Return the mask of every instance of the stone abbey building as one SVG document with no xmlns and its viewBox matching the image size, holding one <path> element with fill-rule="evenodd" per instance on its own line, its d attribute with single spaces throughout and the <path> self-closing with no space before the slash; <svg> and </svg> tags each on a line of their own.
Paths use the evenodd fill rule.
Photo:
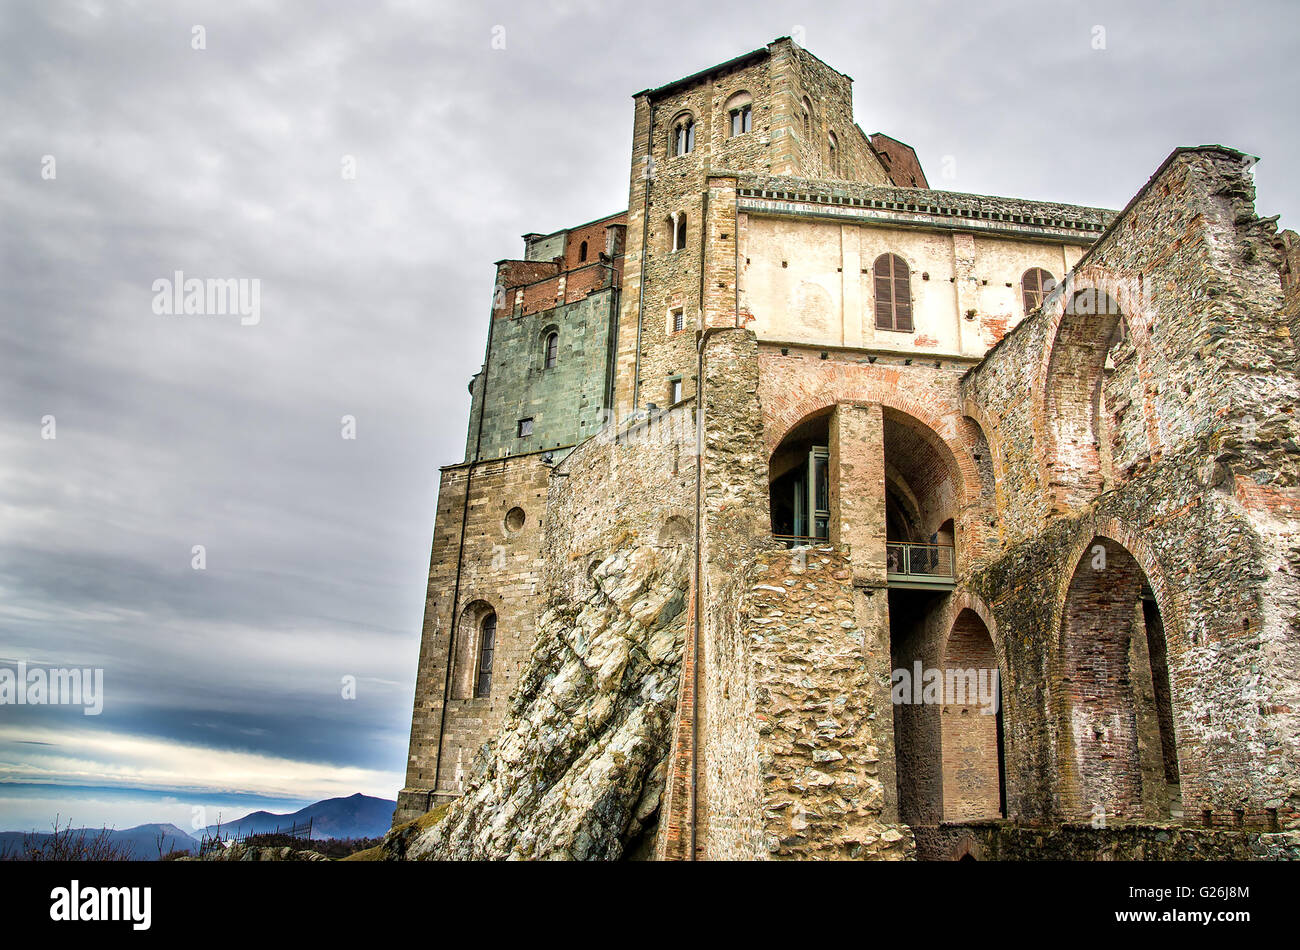
<svg viewBox="0 0 1300 950">
<path fill-rule="evenodd" d="M 390 849 L 406 856 L 618 858 L 1268 857 L 1300 854 L 1300 473 L 1295 236 L 1255 213 L 1250 157 L 1221 145 L 1175 149 L 1123 211 L 932 190 L 912 148 L 854 124 L 850 79 L 787 39 L 636 96 L 627 211 L 550 234 L 525 234 L 523 259 L 498 262 L 484 365 L 474 378 L 465 460 L 442 469 L 407 771 L 396 818 Z"/>
</svg>

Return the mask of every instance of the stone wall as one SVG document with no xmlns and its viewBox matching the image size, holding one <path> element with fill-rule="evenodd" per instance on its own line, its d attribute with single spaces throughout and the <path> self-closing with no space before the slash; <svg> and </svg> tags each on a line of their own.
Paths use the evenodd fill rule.
<svg viewBox="0 0 1300 950">
<path fill-rule="evenodd" d="M 416 687 L 406 785 L 400 794 L 395 821 L 409 820 L 430 808 L 434 792 L 446 797 L 460 792 L 475 751 L 504 721 L 507 697 L 517 682 L 535 630 L 538 593 L 542 578 L 541 544 L 549 468 L 535 455 L 443 469 L 439 490 Z M 475 698 L 473 686 L 478 662 L 477 622 L 481 621 L 483 606 L 495 611 L 497 620 L 491 694 Z M 524 517 L 517 529 L 506 517 L 517 507 Z"/>
<path fill-rule="evenodd" d="M 1297 465 L 1293 407 L 1298 396 L 1269 224 L 1254 215 L 1251 184 L 1240 154 L 1212 147 L 1175 153 L 1081 263 L 1070 286 L 1007 337 L 963 382 L 965 409 L 983 423 L 1001 488 L 996 501 L 1005 554 L 989 551 L 968 582 L 992 606 L 1007 660 L 1008 793 L 1012 815 L 1085 817 L 1090 811 L 1139 819 L 1158 797 L 1140 787 L 1144 770 L 1136 699 L 1104 701 L 1085 685 L 1090 678 L 1129 695 L 1142 686 L 1129 675 L 1129 633 L 1106 655 L 1097 654 L 1096 628 L 1126 631 L 1133 605 L 1129 594 L 1149 586 L 1163 626 L 1183 810 L 1188 820 L 1260 827 L 1297 823 L 1297 581 Z M 1099 286 L 1121 306 L 1129 347 L 1112 353 L 1113 370 L 1102 364 L 1115 324 L 1092 312 L 1066 312 L 1075 292 Z M 1140 425 L 1067 418 L 1069 412 L 1089 412 L 1088 402 L 1067 392 L 1102 386 L 1101 407 L 1130 412 Z M 1108 428 L 1113 470 L 1103 474 L 1098 432 Z"/>
<path fill-rule="evenodd" d="M 494 318 L 486 369 L 475 377 L 470 389 L 473 396 L 466 448 L 466 459 L 487 459 L 571 446 L 600 430 L 609 407 L 607 403 L 611 339 L 621 295 L 616 287 L 606 287 L 574 302 L 533 313 Z M 558 355 L 554 366 L 545 367 L 545 340 L 551 332 L 558 333 Z M 519 421 L 531 418 L 533 427 L 530 435 L 519 435 Z M 478 415 L 482 414 L 481 436 Z"/>
<path fill-rule="evenodd" d="M 537 618 L 527 631 L 510 685 L 515 687 L 500 716 L 457 732 L 460 719 L 450 715 L 443 753 L 465 763 L 458 787 L 462 794 L 433 833 L 409 847 L 408 855 L 467 858 L 532 857 L 613 858 L 652 848 L 665 775 L 686 629 L 685 607 L 690 577 L 695 446 L 692 407 L 623 429 L 610 428 L 584 443 L 555 467 L 540 466 L 546 489 L 544 528 L 534 538 L 540 554 L 528 603 Z M 485 500 L 496 496 L 484 481 Z"/>
<path fill-rule="evenodd" d="M 1019 826 L 1005 821 L 974 824 L 951 824 L 916 830 L 917 857 L 921 860 L 1031 861 L 1203 861 L 1300 860 L 1300 833 L 1267 833 L 1152 826 L 1132 826 L 1108 828 L 1068 824 L 1056 827 Z"/>
</svg>

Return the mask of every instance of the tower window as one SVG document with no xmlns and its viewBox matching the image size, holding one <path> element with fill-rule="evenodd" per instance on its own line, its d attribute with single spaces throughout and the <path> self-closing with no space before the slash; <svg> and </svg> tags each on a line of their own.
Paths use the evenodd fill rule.
<svg viewBox="0 0 1300 950">
<path fill-rule="evenodd" d="M 584 262 L 587 260 L 588 252 L 588 243 L 584 241 L 580 243 L 579 252 L 579 262 Z"/>
<path fill-rule="evenodd" d="M 669 221 L 671 228 L 672 237 L 670 251 L 675 252 L 685 248 L 687 237 L 687 216 L 685 212 L 675 212 L 670 217 Z"/>
<path fill-rule="evenodd" d="M 673 132 L 673 155 L 678 156 L 684 155 L 693 151 L 695 142 L 695 125 L 692 116 L 686 115 L 681 117 L 674 123 Z"/>
<path fill-rule="evenodd" d="M 734 137 L 749 132 L 752 128 L 752 99 L 749 93 L 741 91 L 734 94 L 728 99 L 725 107 L 729 117 L 729 136 Z"/>
<path fill-rule="evenodd" d="M 731 136 L 733 137 L 751 131 L 752 127 L 752 108 L 749 104 L 745 106 L 732 110 L 730 114 L 731 124 Z"/>
<path fill-rule="evenodd" d="M 1057 285 L 1051 273 L 1042 268 L 1031 268 L 1024 273 L 1021 283 L 1024 311 L 1026 315 L 1041 307 L 1043 301 Z"/>
<path fill-rule="evenodd" d="M 531 436 L 533 432 L 533 425 L 534 421 L 532 417 L 518 420 L 517 434 L 519 438 Z"/>
<path fill-rule="evenodd" d="M 680 306 L 671 310 L 669 316 L 669 320 L 670 332 L 674 333 L 679 332 L 684 329 L 684 310 Z"/>
<path fill-rule="evenodd" d="M 675 377 L 669 381 L 669 406 L 674 405 L 678 403 L 682 400 L 683 388 L 681 377 Z"/>
<path fill-rule="evenodd" d="M 909 268 L 905 261 L 896 254 L 884 254 L 877 259 L 874 266 L 874 279 L 876 326 L 879 329 L 913 332 L 913 326 Z"/>
<path fill-rule="evenodd" d="M 478 675 L 474 693 L 476 698 L 484 698 L 490 695 L 497 620 L 495 612 L 486 614 L 480 625 Z"/>
<path fill-rule="evenodd" d="M 547 369 L 553 368 L 556 364 L 558 359 L 558 333 L 552 332 L 545 337 L 544 352 L 544 368 Z"/>
<path fill-rule="evenodd" d="M 837 139 L 833 132 L 828 135 L 828 165 L 830 173 L 833 177 L 840 178 L 840 159 Z"/>
</svg>

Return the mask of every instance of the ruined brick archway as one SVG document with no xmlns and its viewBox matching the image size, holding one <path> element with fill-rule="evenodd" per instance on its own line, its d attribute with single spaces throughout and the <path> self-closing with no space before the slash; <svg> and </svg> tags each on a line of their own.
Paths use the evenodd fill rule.
<svg viewBox="0 0 1300 950">
<path fill-rule="evenodd" d="M 942 789 L 943 820 L 964 821 L 1003 817 L 1005 811 L 1001 668 L 990 633 L 981 616 L 968 607 L 959 610 L 944 647 L 942 666 L 944 673 L 945 693 L 941 719 Z"/>
<path fill-rule="evenodd" d="M 1040 477 L 1053 511 L 1065 512 L 1090 503 L 1115 476 L 1112 444 L 1116 437 L 1112 429 L 1116 414 L 1134 410 L 1138 415 L 1129 422 L 1129 441 L 1137 441 L 1143 454 L 1156 454 L 1159 440 L 1147 362 L 1151 313 L 1143 298 L 1141 283 L 1086 269 L 1069 277 L 1053 296 L 1044 338 L 1046 343 L 1033 392 L 1036 441 L 1040 446 Z M 1133 364 L 1110 394 L 1110 405 L 1103 404 L 1108 358 L 1119 339 Z"/>
<path fill-rule="evenodd" d="M 1166 819 L 1177 806 L 1179 776 L 1174 708 L 1178 705 L 1168 668 L 1167 633 L 1178 626 L 1162 571 L 1138 539 L 1114 537 L 1129 534 L 1113 522 L 1096 533 L 1086 532 L 1066 563 L 1071 565 L 1058 601 L 1058 636 L 1049 682 L 1056 734 L 1059 807 L 1065 819 L 1103 822 Z"/>
</svg>

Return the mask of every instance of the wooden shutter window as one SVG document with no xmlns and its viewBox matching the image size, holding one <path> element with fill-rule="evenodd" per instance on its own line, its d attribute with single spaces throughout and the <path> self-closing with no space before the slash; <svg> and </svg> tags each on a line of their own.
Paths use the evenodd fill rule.
<svg viewBox="0 0 1300 950">
<path fill-rule="evenodd" d="M 876 327 L 882 329 L 913 332 L 912 306 L 910 288 L 910 273 L 906 262 L 896 254 L 884 254 L 877 259 L 874 266 L 874 280 Z"/>
<path fill-rule="evenodd" d="M 1032 268 L 1025 272 L 1022 278 L 1022 292 L 1025 315 L 1029 314 L 1041 306 L 1045 298 L 1055 287 L 1055 280 L 1051 273 L 1042 268 Z"/>
</svg>

